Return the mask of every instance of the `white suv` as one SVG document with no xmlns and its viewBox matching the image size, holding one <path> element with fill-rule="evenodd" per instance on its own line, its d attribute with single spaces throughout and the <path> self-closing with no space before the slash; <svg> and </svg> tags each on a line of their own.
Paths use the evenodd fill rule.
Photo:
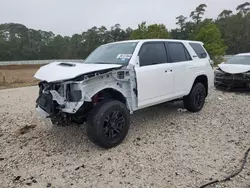
<svg viewBox="0 0 250 188">
<path fill-rule="evenodd" d="M 210 86 L 214 84 L 214 75 L 210 58 L 204 47 L 202 42 L 191 41 L 156 39 L 149 39 L 147 40 L 131 40 L 106 44 L 99 47 L 91 53 L 83 63 L 77 63 L 69 62 L 65 63 L 59 62 L 55 62 L 42 66 L 36 73 L 34 77 L 40 80 L 39 87 L 39 96 L 36 102 L 36 108 L 45 118 L 50 118 L 53 124 L 64 124 L 68 122 L 72 122 L 81 124 L 87 121 L 87 132 L 89 139 L 101 147 L 108 148 L 114 147 L 121 143 L 127 135 L 130 123 L 130 116 L 134 111 L 154 105 L 178 99 L 183 99 L 185 108 L 192 112 L 197 112 L 202 109 Z"/>
</svg>

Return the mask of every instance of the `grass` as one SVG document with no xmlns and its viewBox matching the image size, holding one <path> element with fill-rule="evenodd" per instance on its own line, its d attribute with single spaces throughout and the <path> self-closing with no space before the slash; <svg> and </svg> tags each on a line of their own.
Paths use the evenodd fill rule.
<svg viewBox="0 0 250 188">
<path fill-rule="evenodd" d="M 33 77 L 35 73 L 42 65 L 34 64 L 30 65 L 12 65 L 0 66 L 0 89 L 11 88 L 29 86 L 36 85 L 38 82 L 38 80 L 37 80 Z"/>
</svg>

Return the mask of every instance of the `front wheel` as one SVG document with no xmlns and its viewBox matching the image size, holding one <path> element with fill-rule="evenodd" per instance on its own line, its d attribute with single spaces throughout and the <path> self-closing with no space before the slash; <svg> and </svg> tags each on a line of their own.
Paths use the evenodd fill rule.
<svg viewBox="0 0 250 188">
<path fill-rule="evenodd" d="M 105 100 L 97 104 L 91 112 L 88 118 L 87 123 L 88 123 L 87 128 L 87 134 L 90 140 L 94 143 L 101 147 L 106 149 L 114 147 L 120 144 L 125 138 L 128 132 L 130 123 L 130 116 L 129 111 L 125 105 L 119 101 L 114 100 L 110 99 L 112 100 Z"/>
<path fill-rule="evenodd" d="M 184 106 L 187 110 L 192 112 L 196 112 L 200 111 L 203 107 L 205 102 L 206 96 L 206 90 L 204 84 L 200 83 L 196 83 L 193 87 L 189 95 L 185 96 L 183 100 L 184 102 Z"/>
</svg>

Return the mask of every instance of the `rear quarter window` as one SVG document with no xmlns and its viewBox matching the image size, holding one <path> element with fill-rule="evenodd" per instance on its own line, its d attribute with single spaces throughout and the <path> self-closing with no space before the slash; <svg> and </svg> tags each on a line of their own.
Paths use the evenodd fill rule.
<svg viewBox="0 0 250 188">
<path fill-rule="evenodd" d="M 196 53 L 199 58 L 204 59 L 202 58 L 207 58 L 207 56 L 208 56 L 206 52 L 202 46 L 201 44 L 197 43 L 189 43 L 190 45 Z"/>
</svg>

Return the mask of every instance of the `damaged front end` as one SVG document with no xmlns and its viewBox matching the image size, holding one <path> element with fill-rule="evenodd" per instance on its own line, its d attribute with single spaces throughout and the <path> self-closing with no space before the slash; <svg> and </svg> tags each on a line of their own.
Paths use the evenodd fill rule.
<svg viewBox="0 0 250 188">
<path fill-rule="evenodd" d="M 250 72 L 233 74 L 222 71 L 219 67 L 215 72 L 214 83 L 215 86 L 218 87 L 228 89 L 245 90 L 246 90 L 250 89 Z"/>
<path fill-rule="evenodd" d="M 39 82 L 39 95 L 36 101 L 36 108 L 39 113 L 45 118 L 49 118 L 54 121 L 63 122 L 61 121 L 67 122 L 65 121 L 80 123 L 84 122 L 84 117 L 89 109 L 90 108 L 90 104 L 84 96 L 84 94 L 81 89 L 80 83 L 76 82 L 76 83 L 69 82 L 55 83 L 49 83 L 45 81 Z M 80 112 L 81 116 L 77 114 Z"/>
</svg>

